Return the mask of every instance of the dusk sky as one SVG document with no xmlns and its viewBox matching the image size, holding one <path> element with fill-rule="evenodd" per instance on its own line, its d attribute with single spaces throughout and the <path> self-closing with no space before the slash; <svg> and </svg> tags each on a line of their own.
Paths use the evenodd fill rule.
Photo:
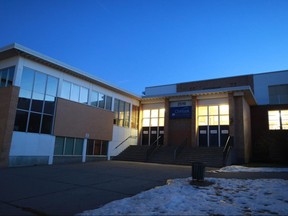
<svg viewBox="0 0 288 216">
<path fill-rule="evenodd" d="M 288 0 L 141 0 L 0 0 L 0 48 L 15 42 L 91 74 L 114 85 L 139 95 L 144 91 L 145 87 L 223 77 L 258 73 L 288 69 Z"/>
</svg>

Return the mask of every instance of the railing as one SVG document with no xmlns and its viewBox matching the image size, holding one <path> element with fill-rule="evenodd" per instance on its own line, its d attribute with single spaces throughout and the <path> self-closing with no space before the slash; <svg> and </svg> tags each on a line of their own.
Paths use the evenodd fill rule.
<svg viewBox="0 0 288 216">
<path fill-rule="evenodd" d="M 227 141 L 226 140 L 225 146 L 223 150 L 223 166 L 226 166 L 227 160 L 229 156 L 230 151 L 233 145 L 233 136 L 228 136 Z"/>
<path fill-rule="evenodd" d="M 147 161 L 154 151 L 159 147 L 158 142 L 158 141 L 161 137 L 162 136 L 158 136 L 156 140 L 151 144 L 146 153 L 146 161 Z"/>
<path fill-rule="evenodd" d="M 132 135 L 129 136 L 118 145 L 113 149 L 116 149 L 126 142 L 128 139 L 132 138 L 136 139 L 138 137 L 136 136 L 130 136 Z"/>
<path fill-rule="evenodd" d="M 174 151 L 174 160 L 176 160 L 176 159 L 183 149 L 187 144 L 187 138 L 185 138 L 183 142 L 178 146 L 177 147 Z"/>
</svg>

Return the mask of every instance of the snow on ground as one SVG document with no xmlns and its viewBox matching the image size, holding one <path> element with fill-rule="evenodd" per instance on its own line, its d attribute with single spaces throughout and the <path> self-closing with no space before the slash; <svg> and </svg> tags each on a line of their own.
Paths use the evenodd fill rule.
<svg viewBox="0 0 288 216">
<path fill-rule="evenodd" d="M 149 190 L 128 198 L 111 202 L 100 208 L 84 212 L 80 215 L 274 215 L 287 215 L 288 211 L 288 181 L 280 179 L 268 179 L 246 180 L 234 179 L 212 178 L 204 178 L 213 184 L 209 186 L 200 186 L 190 185 L 191 177 L 184 179 L 167 180 L 167 185 Z M 233 166 L 234 172 L 243 168 Z M 249 168 L 245 171 L 250 170 L 253 168 Z M 226 168 L 226 172 L 230 169 Z"/>
<path fill-rule="evenodd" d="M 241 166 L 234 165 L 230 166 L 224 167 L 218 170 L 211 172 L 288 172 L 288 168 L 278 168 L 260 167 L 256 167 L 256 168 Z"/>
</svg>

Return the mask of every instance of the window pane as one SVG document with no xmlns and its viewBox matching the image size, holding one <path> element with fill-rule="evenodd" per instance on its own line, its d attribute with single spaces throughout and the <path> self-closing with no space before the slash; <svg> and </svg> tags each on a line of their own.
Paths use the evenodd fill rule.
<svg viewBox="0 0 288 216">
<path fill-rule="evenodd" d="M 218 125 L 218 115 L 216 116 L 209 116 L 209 125 Z"/>
<path fill-rule="evenodd" d="M 73 84 L 72 87 L 71 96 L 70 98 L 72 101 L 79 102 L 80 88 L 80 86 Z"/>
<path fill-rule="evenodd" d="M 95 140 L 95 143 L 93 155 L 100 155 L 101 145 L 101 141 L 99 140 Z"/>
<path fill-rule="evenodd" d="M 32 92 L 27 90 L 21 89 L 20 90 L 18 102 L 17 108 L 27 110 L 29 110 L 30 106 L 30 104 Z"/>
<path fill-rule="evenodd" d="M 102 148 L 101 155 L 107 155 L 108 149 L 108 141 L 102 141 Z"/>
<path fill-rule="evenodd" d="M 158 117 L 158 109 L 155 109 L 151 110 L 151 118 L 152 118 Z"/>
<path fill-rule="evenodd" d="M 98 92 L 92 91 L 91 94 L 91 105 L 97 107 L 98 105 Z"/>
<path fill-rule="evenodd" d="M 121 101 L 119 101 L 119 119 L 124 119 L 125 104 L 125 102 Z"/>
<path fill-rule="evenodd" d="M 157 126 L 164 126 L 164 118 L 159 118 L 159 125 Z"/>
<path fill-rule="evenodd" d="M 220 125 L 229 125 L 229 116 L 227 115 L 224 115 L 220 116 Z"/>
<path fill-rule="evenodd" d="M 45 98 L 44 109 L 44 113 L 53 115 L 54 114 L 55 102 L 55 97 L 53 96 L 46 95 Z"/>
<path fill-rule="evenodd" d="M 226 115 L 224 114 L 228 115 L 229 113 L 229 105 L 220 105 L 220 115 L 224 115 L 222 114 Z"/>
<path fill-rule="evenodd" d="M 147 119 L 143 119 L 143 123 L 142 126 L 145 127 L 151 126 L 150 125 L 150 119 L 149 118 Z"/>
<path fill-rule="evenodd" d="M 75 142 L 75 150 L 74 155 L 82 155 L 83 147 L 83 139 L 76 139 Z"/>
<path fill-rule="evenodd" d="M 8 70 L 7 69 L 3 69 L 1 72 L 0 87 L 5 87 L 6 86 L 6 82 L 8 73 Z"/>
<path fill-rule="evenodd" d="M 81 87 L 80 99 L 80 103 L 87 104 L 88 104 L 88 89 L 83 87 Z"/>
<path fill-rule="evenodd" d="M 150 118 L 150 110 L 144 110 L 143 113 L 143 118 Z"/>
<path fill-rule="evenodd" d="M 40 129 L 41 114 L 31 113 L 30 114 L 28 129 L 28 133 L 29 132 L 39 133 Z"/>
<path fill-rule="evenodd" d="M 43 94 L 45 93 L 46 81 L 47 76 L 44 74 L 36 72 L 35 74 L 35 78 L 33 91 L 39 93 Z"/>
<path fill-rule="evenodd" d="M 48 76 L 47 84 L 46 93 L 47 94 L 53 96 L 57 96 L 57 95 L 58 79 L 54 77 Z"/>
<path fill-rule="evenodd" d="M 158 118 L 151 118 L 151 126 L 158 126 Z"/>
<path fill-rule="evenodd" d="M 71 84 L 72 83 L 66 82 L 68 81 L 63 81 L 62 88 L 61 97 L 65 98 L 66 99 L 70 99 Z"/>
<path fill-rule="evenodd" d="M 164 119 L 165 115 L 165 109 L 160 109 L 159 112 L 159 117 L 163 117 Z"/>
<path fill-rule="evenodd" d="M 209 115 L 218 115 L 218 106 L 209 106 Z"/>
<path fill-rule="evenodd" d="M 105 104 L 105 95 L 100 93 L 99 94 L 99 108 L 103 108 L 104 110 Z"/>
<path fill-rule="evenodd" d="M 281 110 L 281 115 L 282 129 L 284 130 L 288 130 L 288 110 Z"/>
<path fill-rule="evenodd" d="M 42 112 L 43 105 L 44 95 L 44 94 L 34 92 L 32 97 L 32 101 L 31 110 L 37 112 Z"/>
<path fill-rule="evenodd" d="M 198 111 L 199 115 L 207 115 L 208 114 L 207 111 L 207 106 L 202 106 L 198 108 Z"/>
<path fill-rule="evenodd" d="M 13 82 L 14 75 L 15 67 L 10 67 L 9 70 L 8 78 L 7 82 L 7 86 L 12 86 Z"/>
<path fill-rule="evenodd" d="M 19 131 L 26 132 L 26 128 L 28 116 L 28 112 L 22 111 L 17 110 L 16 115 L 14 127 L 14 131 Z"/>
<path fill-rule="evenodd" d="M 54 116 L 47 115 L 43 115 L 42 122 L 42 124 L 41 133 L 46 134 L 51 134 L 52 129 L 53 117 Z"/>
<path fill-rule="evenodd" d="M 200 126 L 204 126 L 208 125 L 208 117 L 206 116 L 199 116 L 198 119 L 198 125 Z"/>
<path fill-rule="evenodd" d="M 74 138 L 66 138 L 65 148 L 64 153 L 64 155 L 73 155 L 74 145 Z"/>
<path fill-rule="evenodd" d="M 64 145 L 65 138 L 63 137 L 56 137 L 55 141 L 54 154 L 55 155 L 63 155 Z"/>
<path fill-rule="evenodd" d="M 112 97 L 108 96 L 106 96 L 106 102 L 105 109 L 110 110 L 112 109 Z"/>
<path fill-rule="evenodd" d="M 93 155 L 94 144 L 94 140 L 88 140 L 87 142 L 87 146 L 86 155 Z"/>
<path fill-rule="evenodd" d="M 280 117 L 278 109 L 277 111 L 268 111 L 269 128 L 269 130 L 280 130 Z"/>
<path fill-rule="evenodd" d="M 32 91 L 34 76 L 34 71 L 32 69 L 24 67 L 22 74 L 21 84 L 21 88 Z"/>
<path fill-rule="evenodd" d="M 125 103 L 125 114 L 124 118 L 125 124 L 124 125 L 125 127 L 129 127 L 130 117 L 130 104 L 129 103 Z"/>
</svg>

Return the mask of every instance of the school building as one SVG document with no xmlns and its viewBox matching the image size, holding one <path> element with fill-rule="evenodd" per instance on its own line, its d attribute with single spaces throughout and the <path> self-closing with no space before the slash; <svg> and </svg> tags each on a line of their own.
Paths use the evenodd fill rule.
<svg viewBox="0 0 288 216">
<path fill-rule="evenodd" d="M 202 161 L 211 166 L 219 166 L 229 164 L 240 164 L 253 161 L 266 162 L 287 162 L 288 148 L 288 71 L 280 71 L 223 78 L 149 87 L 146 87 L 143 96 L 126 91 L 73 67 L 18 44 L 12 44 L 0 49 L 0 166 L 18 166 L 90 161 L 111 159 L 186 164 L 192 161 Z"/>
</svg>

